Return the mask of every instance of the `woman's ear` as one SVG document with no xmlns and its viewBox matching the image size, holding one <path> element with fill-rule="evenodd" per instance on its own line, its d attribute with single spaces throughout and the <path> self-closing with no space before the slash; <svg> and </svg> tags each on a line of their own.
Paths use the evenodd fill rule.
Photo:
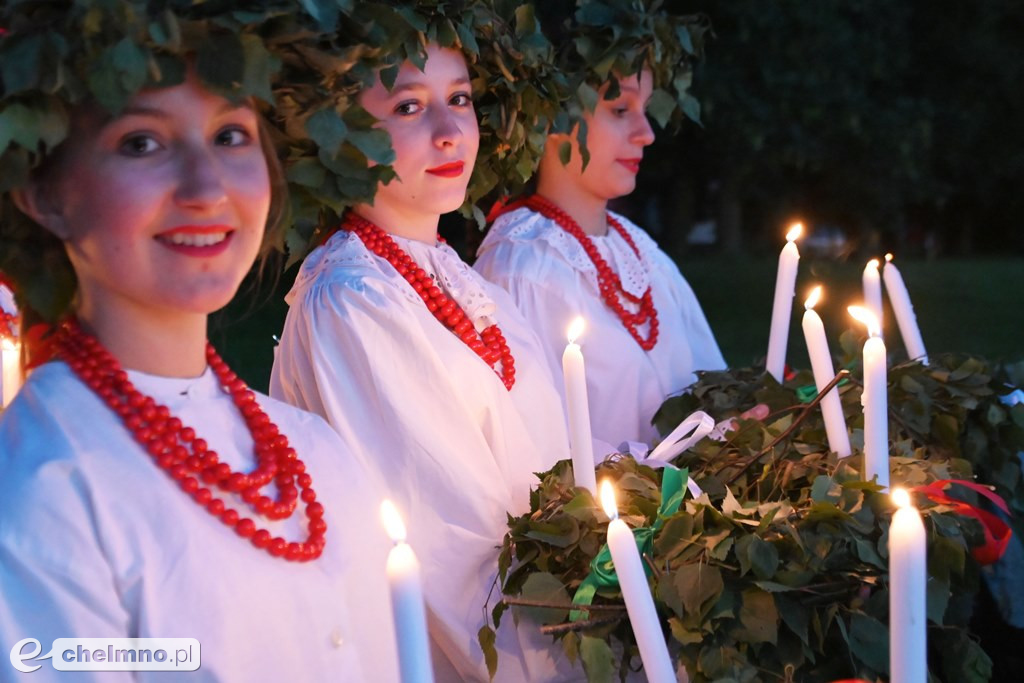
<svg viewBox="0 0 1024 683">
<path fill-rule="evenodd" d="M 62 212 L 54 200 L 51 187 L 46 187 L 36 182 L 32 182 L 25 186 L 12 190 L 11 195 L 16 207 L 34 221 L 63 241 L 68 241 L 70 233 Z"/>
</svg>

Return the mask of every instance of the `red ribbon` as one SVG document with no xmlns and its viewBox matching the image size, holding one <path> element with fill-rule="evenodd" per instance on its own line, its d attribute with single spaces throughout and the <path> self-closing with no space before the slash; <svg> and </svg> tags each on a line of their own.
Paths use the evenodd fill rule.
<svg viewBox="0 0 1024 683">
<path fill-rule="evenodd" d="M 916 487 L 911 490 L 921 493 L 934 502 L 952 507 L 957 513 L 977 519 L 981 524 L 985 539 L 984 545 L 971 549 L 972 557 L 983 566 L 992 564 L 999 560 L 1005 552 L 1012 535 L 1012 530 L 1001 518 L 994 514 L 949 496 L 945 490 L 948 484 L 954 484 L 968 488 L 988 499 L 998 508 L 1008 515 L 1011 513 L 1005 501 L 988 487 L 968 481 L 947 479 L 935 481 L 930 484 Z"/>
</svg>

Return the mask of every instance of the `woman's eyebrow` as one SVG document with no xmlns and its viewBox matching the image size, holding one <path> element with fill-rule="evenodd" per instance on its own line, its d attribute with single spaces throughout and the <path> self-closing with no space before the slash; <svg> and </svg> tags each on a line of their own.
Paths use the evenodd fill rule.
<svg viewBox="0 0 1024 683">
<path fill-rule="evenodd" d="M 396 84 L 394 88 L 390 91 L 389 96 L 393 96 L 397 94 L 403 94 L 410 91 L 420 91 L 429 90 L 428 86 L 420 82 L 412 82 L 408 83 L 402 83 Z M 471 80 L 467 77 L 460 77 L 450 82 L 448 88 L 463 87 L 471 85 Z"/>
</svg>

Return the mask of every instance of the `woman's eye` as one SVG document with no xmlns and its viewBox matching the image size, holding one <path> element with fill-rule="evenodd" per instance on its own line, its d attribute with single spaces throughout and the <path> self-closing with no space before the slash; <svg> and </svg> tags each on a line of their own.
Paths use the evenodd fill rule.
<svg viewBox="0 0 1024 683">
<path fill-rule="evenodd" d="M 146 134 L 133 134 L 124 138 L 118 148 L 121 152 L 130 156 L 144 156 L 154 152 L 161 148 L 160 144 L 151 136 Z"/>
<path fill-rule="evenodd" d="M 449 101 L 450 105 L 460 107 L 472 106 L 472 98 L 468 93 L 460 92 L 453 95 Z"/>
<path fill-rule="evenodd" d="M 404 101 L 395 106 L 394 112 L 402 116 L 409 116 L 418 113 L 423 109 L 419 102 L 415 101 Z"/>
<path fill-rule="evenodd" d="M 245 129 L 237 127 L 231 127 L 223 130 L 217 133 L 215 141 L 217 145 L 233 147 L 246 145 L 252 140 L 252 136 Z"/>
</svg>

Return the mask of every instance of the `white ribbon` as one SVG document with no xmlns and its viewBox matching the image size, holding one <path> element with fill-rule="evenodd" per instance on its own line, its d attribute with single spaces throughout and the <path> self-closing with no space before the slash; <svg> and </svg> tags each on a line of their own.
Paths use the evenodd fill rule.
<svg viewBox="0 0 1024 683">
<path fill-rule="evenodd" d="M 1024 391 L 1017 389 L 1009 394 L 999 397 L 1001 402 L 1005 405 L 1012 407 L 1013 406 L 1020 403 L 1024 403 Z"/>
<path fill-rule="evenodd" d="M 682 421 L 650 454 L 644 445 L 636 442 L 625 442 L 620 448 L 620 452 L 627 452 L 644 465 L 655 468 L 664 467 L 675 467 L 667 462 L 702 439 L 710 433 L 715 425 L 713 418 L 702 411 L 697 411 Z M 704 493 L 691 476 L 687 478 L 687 488 L 693 498 L 699 497 Z"/>
<path fill-rule="evenodd" d="M 654 460 L 666 463 L 712 432 L 715 426 L 715 421 L 711 416 L 702 411 L 696 411 L 686 418 L 656 447 L 648 454 L 646 461 Z"/>
</svg>

